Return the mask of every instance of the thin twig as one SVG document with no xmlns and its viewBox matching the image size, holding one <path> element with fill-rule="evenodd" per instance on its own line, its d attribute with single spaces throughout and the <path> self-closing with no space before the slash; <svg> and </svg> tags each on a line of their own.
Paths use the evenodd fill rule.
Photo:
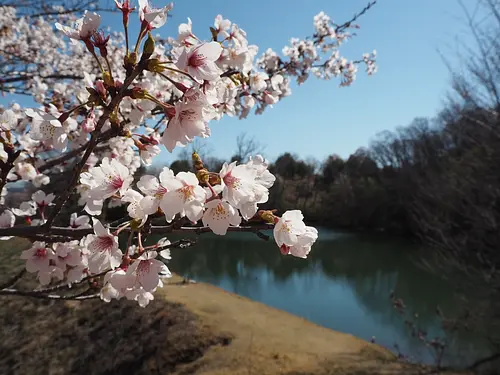
<svg viewBox="0 0 500 375">
<path fill-rule="evenodd" d="M 16 227 L 4 228 L 0 228 L 0 236 L 14 236 L 26 238 L 31 238 L 38 235 L 51 236 L 61 236 L 76 239 L 78 239 L 90 234 L 94 233 L 92 228 L 51 227 L 49 229 L 42 226 L 14 226 Z M 156 234 L 181 233 L 190 233 L 199 234 L 213 232 L 209 227 L 176 227 L 173 225 L 166 225 L 164 226 L 152 226 L 149 233 Z M 266 224 L 234 227 L 228 227 L 228 232 L 251 232 L 256 233 L 260 238 L 267 239 L 269 237 L 259 231 L 272 229 L 274 225 Z M 131 228 L 125 228 L 122 232 L 130 232 Z M 113 231 L 117 229 L 116 227 L 110 227 Z"/>
<path fill-rule="evenodd" d="M 138 64 L 127 78 L 117 95 L 113 98 L 108 106 L 104 108 L 104 112 L 99 119 L 96 128 L 92 134 L 91 139 L 88 143 L 85 153 L 75 168 L 73 176 L 66 190 L 57 200 L 53 209 L 44 226 L 48 230 L 64 205 L 69 198 L 78 182 L 81 173 L 88 159 L 99 142 L 99 138 L 101 129 L 109 118 L 111 114 L 126 94 L 128 88 L 139 74 L 142 72 L 147 61 L 143 63 Z"/>
<path fill-rule="evenodd" d="M 24 267 L 19 273 L 12 277 L 7 281 L 1 285 L 0 284 L 0 289 L 8 288 L 13 286 L 19 279 L 21 279 L 26 272 L 26 270 Z"/>
<path fill-rule="evenodd" d="M 82 300 L 95 299 L 100 297 L 98 294 L 85 295 L 92 289 L 88 289 L 83 292 L 73 295 L 66 295 L 68 296 L 63 295 L 45 294 L 33 291 L 26 291 L 9 288 L 4 289 L 0 290 L 0 296 L 4 295 L 5 296 L 15 296 L 30 297 L 40 299 L 63 300 Z"/>
</svg>

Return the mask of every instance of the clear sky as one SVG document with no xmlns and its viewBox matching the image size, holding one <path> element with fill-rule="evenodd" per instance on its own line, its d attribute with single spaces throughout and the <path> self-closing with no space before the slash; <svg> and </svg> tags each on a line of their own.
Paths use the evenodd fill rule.
<svg viewBox="0 0 500 375">
<path fill-rule="evenodd" d="M 292 94 L 259 116 L 251 115 L 245 121 L 227 117 L 218 122 L 211 122 L 212 135 L 208 140 L 215 156 L 228 159 L 235 150 L 236 136 L 243 132 L 256 137 L 265 145 L 265 155 L 272 160 L 288 150 L 304 158 L 312 156 L 320 160 L 333 153 L 346 157 L 360 146 L 367 146 L 375 133 L 409 123 L 415 117 L 436 115 L 449 88 L 450 75 L 437 50 L 453 55 L 457 45 L 456 38 L 462 38 L 465 28 L 461 11 L 457 0 L 379 0 L 377 5 L 358 21 L 361 26 L 356 37 L 343 46 L 342 50 L 347 58 L 357 59 L 364 53 L 377 49 L 379 70 L 376 75 L 369 77 L 361 70 L 353 87 L 338 88 L 339 81 L 322 81 L 312 77 L 303 86 L 292 85 Z M 218 13 L 242 27 L 247 33 L 250 44 L 258 45 L 261 53 L 270 47 L 279 53 L 291 37 L 304 37 L 313 33 L 313 16 L 322 10 L 340 24 L 367 5 L 368 0 L 313 0 L 308 1 L 276 0 L 231 1 L 225 0 L 179 0 L 174 3 L 173 17 L 159 31 L 162 36 L 176 36 L 178 23 L 186 22 L 187 17 L 192 18 L 194 33 L 201 38 L 210 39 L 208 28 Z M 121 30 L 121 16 L 117 14 L 103 14 L 104 24 Z M 170 162 L 174 157 L 166 152 L 158 162 Z M 153 0 L 154 5 L 161 6 L 168 2 Z M 132 29 L 131 40 L 135 40 L 136 29 Z M 131 18 L 131 24 L 136 24 L 136 18 Z M 474 0 L 465 0 L 465 3 L 472 4 Z"/>
<path fill-rule="evenodd" d="M 361 146 L 366 146 L 377 132 L 408 124 L 416 116 L 434 116 L 442 105 L 444 96 L 449 88 L 449 73 L 437 50 L 452 52 L 456 46 L 455 37 L 465 29 L 457 0 L 379 0 L 376 6 L 358 21 L 361 27 L 356 37 L 343 46 L 346 58 L 358 59 L 362 53 L 377 49 L 379 69 L 377 74 L 370 77 L 360 71 L 356 82 L 349 88 L 338 88 L 339 81 L 322 81 L 312 77 L 302 86 L 292 85 L 292 94 L 261 115 L 251 115 L 245 121 L 227 117 L 220 121 L 211 123 L 212 135 L 208 140 L 215 156 L 229 158 L 234 151 L 236 136 L 243 132 L 256 137 L 266 146 L 265 153 L 271 160 L 288 150 L 302 157 L 313 156 L 321 160 L 333 152 L 345 157 Z M 286 0 L 254 0 L 250 1 L 206 0 L 179 0 L 174 2 L 173 16 L 160 31 L 162 36 L 176 35 L 178 24 L 191 17 L 195 34 L 201 38 L 209 38 L 209 29 L 215 16 L 220 14 L 237 24 L 246 31 L 250 43 L 258 45 L 261 53 L 270 47 L 279 53 L 291 37 L 302 37 L 313 34 L 313 16 L 322 10 L 338 23 L 346 21 L 367 4 L 369 0 L 312 0 L 308 1 Z M 162 0 L 158 5 L 168 3 Z"/>
</svg>

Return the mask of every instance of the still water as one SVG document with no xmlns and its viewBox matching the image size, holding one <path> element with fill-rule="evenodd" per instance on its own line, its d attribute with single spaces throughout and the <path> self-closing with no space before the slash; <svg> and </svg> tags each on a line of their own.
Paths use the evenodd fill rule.
<svg viewBox="0 0 500 375">
<path fill-rule="evenodd" d="M 273 240 L 265 241 L 250 233 L 231 233 L 223 237 L 207 234 L 200 237 L 197 246 L 185 249 L 173 249 L 169 267 L 172 271 L 192 279 L 216 285 L 224 289 L 305 318 L 320 325 L 368 340 L 375 337 L 377 343 L 395 351 L 395 344 L 399 346 L 400 351 L 414 361 L 433 363 L 433 355 L 417 339 L 412 337 L 405 323 L 406 317 L 398 313 L 392 306 L 389 292 L 394 291 L 402 299 L 411 313 L 418 313 L 419 327 L 427 332 L 432 337 L 445 335 L 435 311 L 438 305 L 447 314 L 453 314 L 460 310 L 461 303 L 450 283 L 418 266 L 416 261 L 417 253 L 415 246 L 402 241 L 320 230 L 320 237 L 307 260 L 281 255 Z M 486 343 L 472 333 L 467 332 L 446 335 L 449 344 L 443 363 L 457 365 L 466 365 L 488 352 Z"/>
</svg>

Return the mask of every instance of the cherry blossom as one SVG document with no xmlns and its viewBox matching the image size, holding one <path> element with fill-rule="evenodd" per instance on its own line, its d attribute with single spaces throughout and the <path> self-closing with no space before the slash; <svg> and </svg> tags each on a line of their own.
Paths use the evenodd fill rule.
<svg viewBox="0 0 500 375">
<path fill-rule="evenodd" d="M 51 205 L 53 200 L 55 199 L 55 195 L 51 193 L 50 194 L 46 194 L 46 193 L 40 190 L 39 190 L 32 194 L 32 200 L 37 204 L 38 208 L 42 210 L 43 209 L 48 206 Z"/>
<path fill-rule="evenodd" d="M 21 259 L 26 260 L 26 270 L 31 273 L 36 272 L 47 272 L 51 271 L 50 262 L 52 260 L 55 258 L 55 254 L 53 250 L 46 246 L 45 242 L 37 242 L 39 241 L 33 243 L 32 247 L 22 252 Z"/>
<path fill-rule="evenodd" d="M 35 140 L 48 142 L 52 144 L 54 148 L 60 151 L 65 151 L 67 144 L 67 135 L 66 130 L 55 115 L 51 114 L 39 109 L 27 109 L 25 114 L 33 119 L 30 134 L 31 138 Z"/>
<path fill-rule="evenodd" d="M 141 226 L 147 221 L 148 215 L 145 210 L 145 209 L 142 205 L 142 201 L 144 200 L 144 196 L 135 190 L 129 189 L 123 194 L 122 201 L 125 202 L 129 202 L 127 209 L 127 211 L 130 217 L 139 221 Z M 151 208 L 148 205 L 147 208 Z"/>
<path fill-rule="evenodd" d="M 268 201 L 269 191 L 276 179 L 268 170 L 268 163 L 259 154 L 243 164 L 224 164 L 221 171 L 210 171 L 193 155 L 195 173 L 181 172 L 176 175 L 166 167 L 157 175 L 143 175 L 133 187 L 134 177 L 143 165 L 149 166 L 163 151 L 162 143 L 169 153 L 194 141 L 196 137 L 207 138 L 212 133 L 208 122 L 222 120 L 225 116 L 245 118 L 252 112 L 259 115 L 291 94 L 292 79 L 300 85 L 312 77 L 323 79 L 337 78 L 340 86 L 350 86 L 363 66 L 368 76 L 377 72 L 376 51 L 350 59 L 341 53 L 341 45 L 354 37 L 352 21 L 338 27 L 324 12 L 314 17 L 311 37 L 294 38 L 279 52 L 268 49 L 258 56 L 259 49 L 241 27 L 218 14 L 212 27 L 204 37 L 194 35 L 191 18 L 179 25 L 177 36 L 159 39 L 149 32 L 166 24 L 170 4 L 157 10 L 144 0 L 138 2 L 140 28 L 129 27 L 129 14 L 134 10 L 129 0 L 114 1 L 122 14 L 123 34 L 112 30 L 107 37 L 100 29 L 101 16 L 87 10 L 80 19 L 61 8 L 56 14 L 31 18 L 20 15 L 13 6 L 3 6 L 0 21 L 6 31 L 0 39 L 0 58 L 9 68 L 4 73 L 2 91 L 29 95 L 34 103 L 28 108 L 14 102 L 0 109 L 0 166 L 5 179 L 0 190 L 1 203 L 10 202 L 13 183 L 23 184 L 32 194 L 31 200 L 20 203 L 18 208 L 5 207 L 0 216 L 2 240 L 27 228 L 24 237 L 44 239 L 22 253 L 28 272 L 34 273 L 42 286 L 59 279 L 68 286 L 92 275 L 92 288 L 99 288 L 102 301 L 125 298 L 144 306 L 154 299 L 153 292 L 163 285 L 162 277 L 171 277 L 170 270 L 157 258 L 158 253 L 166 261 L 171 259 L 170 247 L 183 245 L 165 238 L 150 246 L 143 242 L 150 227 L 163 220 L 171 224 L 165 227 L 184 232 L 202 225 L 223 236 L 230 227 L 242 225 L 242 230 L 254 230 L 253 223 L 260 218 L 275 225 L 274 237 L 282 253 L 305 258 L 318 237 L 317 230 L 304 224 L 301 211 L 286 211 L 280 219 L 271 213 L 257 215 L 259 205 Z M 122 207 L 128 212 L 109 227 L 103 224 L 109 213 L 106 208 Z M 128 235 L 127 246 L 119 248 L 118 233 Z M 58 200 L 48 189 L 58 183 L 65 184 L 57 190 Z M 87 214 L 78 215 L 80 208 L 71 207 L 67 202 L 77 202 Z M 92 217 L 94 234 L 88 234 Z M 69 177 L 60 182 L 57 177 L 65 174 Z M 16 215 L 23 223 L 16 226 Z M 59 223 L 70 223 L 65 229 Z"/>
<path fill-rule="evenodd" d="M 14 226 L 15 222 L 15 217 L 11 210 L 4 210 L 0 216 L 0 228 L 9 228 Z M 0 237 L 0 240 L 7 240 L 13 237 L 11 236 L 2 236 L 4 237 Z"/>
<path fill-rule="evenodd" d="M 202 43 L 191 48 L 185 47 L 178 59 L 176 63 L 177 67 L 191 75 L 194 78 L 201 82 L 205 80 L 211 81 L 217 79 L 223 73 L 215 63 L 219 58 L 222 52 L 222 48 L 220 44 L 216 42 L 210 42 L 208 43 Z"/>
<path fill-rule="evenodd" d="M 21 178 L 23 180 L 29 181 L 35 179 L 37 175 L 37 172 L 35 168 L 32 164 L 28 163 L 17 163 L 15 167 L 16 172 Z"/>
<path fill-rule="evenodd" d="M 132 176 L 130 176 L 128 168 L 115 159 L 109 160 L 109 158 L 105 157 L 99 167 L 94 167 L 89 169 L 89 175 L 85 175 L 85 177 L 92 181 L 94 186 L 90 187 L 89 195 L 93 200 L 98 201 L 108 198 L 117 193 L 122 194 L 128 189 L 132 180 Z"/>
<path fill-rule="evenodd" d="M 159 9 L 153 8 L 150 4 L 148 0 L 138 0 L 139 8 L 139 15 L 141 22 L 145 23 L 149 30 L 161 27 L 166 23 L 167 19 L 167 14 L 173 7 L 172 3 L 164 7 Z"/>
<path fill-rule="evenodd" d="M 158 287 L 161 281 L 159 275 L 161 273 L 168 275 L 167 277 L 171 276 L 170 272 L 164 263 L 155 259 L 157 256 L 157 252 L 153 251 L 149 251 L 140 256 L 132 265 L 128 267 L 127 273 L 134 281 L 133 287 L 142 287 L 147 292 L 152 292 Z"/>
<path fill-rule="evenodd" d="M 36 202 L 32 201 L 25 201 L 20 204 L 19 208 L 12 208 L 12 212 L 17 216 L 23 217 L 26 216 L 34 216 L 37 212 L 37 206 Z"/>
<path fill-rule="evenodd" d="M 9 109 L 8 109 L 1 113 L 0 116 L 0 131 L 6 131 L 14 129 L 17 123 L 17 117 L 13 111 Z"/>
<path fill-rule="evenodd" d="M 78 216 L 76 212 L 71 214 L 70 219 L 70 227 L 73 228 L 91 228 L 89 216 L 84 215 Z"/>
<path fill-rule="evenodd" d="M 130 278 L 123 269 L 118 268 L 112 271 L 106 273 L 103 281 L 104 285 L 100 292 L 100 297 L 104 302 L 109 302 L 113 299 L 119 299 L 123 297 L 126 293 L 127 289 L 131 287 L 133 283 L 133 279 Z"/>
<path fill-rule="evenodd" d="M 198 178 L 192 172 L 180 172 L 174 177 L 161 182 L 167 190 L 160 202 L 160 207 L 165 214 L 167 221 L 172 221 L 175 215 L 179 214 L 186 217 L 193 222 L 197 222 L 202 217 L 203 213 L 204 204 L 206 197 L 206 192 L 199 184 Z"/>
<path fill-rule="evenodd" d="M 61 31 L 72 40 L 88 40 L 93 33 L 97 30 L 101 22 L 101 17 L 97 14 L 93 12 L 87 12 L 86 10 L 84 16 L 76 21 L 73 27 L 64 26 L 59 23 L 55 24 L 56 28 Z"/>
<path fill-rule="evenodd" d="M 174 173 L 168 167 L 164 167 L 159 175 L 159 181 L 155 176 L 149 175 L 145 175 L 141 177 L 136 186 L 146 195 L 142 201 L 141 205 L 144 211 L 147 215 L 151 215 L 155 213 L 158 209 L 161 201 L 167 190 L 165 186 L 169 180 L 174 179 Z"/>
<path fill-rule="evenodd" d="M 318 233 L 316 229 L 305 225 L 303 221 L 303 215 L 300 210 L 291 210 L 284 213 L 281 218 L 277 221 L 273 232 L 274 238 L 282 253 L 286 255 L 287 254 L 302 258 L 306 258 L 310 250 L 312 245 L 318 237 Z"/>
<path fill-rule="evenodd" d="M 215 199 L 211 201 L 206 203 L 205 206 L 206 210 L 203 216 L 202 221 L 204 225 L 209 227 L 215 234 L 220 235 L 225 235 L 229 226 L 238 226 L 241 222 L 241 218 L 238 214 L 237 210 L 228 203 L 219 199 Z"/>
<path fill-rule="evenodd" d="M 121 263 L 123 254 L 119 248 L 118 242 L 118 238 L 110 233 L 109 229 L 104 228 L 100 221 L 94 218 L 94 224 L 93 226 L 95 234 L 88 235 L 84 243 L 89 251 L 88 262 L 90 272 L 96 274 L 104 271 L 109 268 L 113 269 L 118 267 Z"/>
<path fill-rule="evenodd" d="M 198 100 L 181 101 L 176 103 L 175 108 L 175 116 L 169 120 L 161 140 L 170 153 L 178 145 L 185 145 L 193 141 L 194 137 L 201 137 L 205 138 L 211 135 L 208 126 L 208 121 L 214 117 L 215 113 L 212 106 L 210 105 L 205 96 L 201 94 Z"/>
</svg>

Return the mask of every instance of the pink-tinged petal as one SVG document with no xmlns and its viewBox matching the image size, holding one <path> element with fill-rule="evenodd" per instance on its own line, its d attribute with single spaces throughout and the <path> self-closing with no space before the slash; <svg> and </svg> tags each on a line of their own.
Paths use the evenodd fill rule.
<svg viewBox="0 0 500 375">
<path fill-rule="evenodd" d="M 184 198 L 183 194 L 182 194 L 177 191 L 168 191 L 164 196 L 160 202 L 160 207 L 165 214 L 167 219 L 174 216 L 178 213 L 180 213 L 183 209 L 184 202 Z"/>
<path fill-rule="evenodd" d="M 202 55 L 207 59 L 212 61 L 216 61 L 220 56 L 222 52 L 223 49 L 220 43 L 216 42 L 211 42 L 207 43 L 204 43 L 201 47 L 197 48 L 196 54 Z"/>
<path fill-rule="evenodd" d="M 154 195 L 155 193 L 158 189 L 160 185 L 157 178 L 155 176 L 149 175 L 143 175 L 137 183 L 137 187 L 145 194 L 150 195 Z"/>
<path fill-rule="evenodd" d="M 205 64 L 197 68 L 197 73 L 196 75 L 200 78 L 204 80 L 210 81 L 218 79 L 222 73 L 222 72 L 215 63 L 208 61 Z"/>
<path fill-rule="evenodd" d="M 139 203 L 145 215 L 151 215 L 155 213 L 158 209 L 160 201 L 158 198 L 151 196 L 145 196 Z"/>
<path fill-rule="evenodd" d="M 204 206 L 202 202 L 196 202 L 196 201 L 186 207 L 185 210 L 185 214 L 190 221 L 192 222 L 196 222 L 202 218 L 204 210 Z"/>
<path fill-rule="evenodd" d="M 101 222 L 97 219 L 93 218 L 94 225 L 93 226 L 94 231 L 96 235 L 100 237 L 103 236 L 109 236 L 109 230 L 104 227 Z"/>
<path fill-rule="evenodd" d="M 165 166 L 159 176 L 159 181 L 160 179 L 161 184 L 165 186 L 165 183 L 170 180 L 174 178 L 174 172 L 170 169 L 166 167 Z"/>
<path fill-rule="evenodd" d="M 183 181 L 185 184 L 194 186 L 199 184 L 199 183 L 198 179 L 194 173 L 190 172 L 179 172 L 176 177 L 179 180 Z"/>
</svg>

